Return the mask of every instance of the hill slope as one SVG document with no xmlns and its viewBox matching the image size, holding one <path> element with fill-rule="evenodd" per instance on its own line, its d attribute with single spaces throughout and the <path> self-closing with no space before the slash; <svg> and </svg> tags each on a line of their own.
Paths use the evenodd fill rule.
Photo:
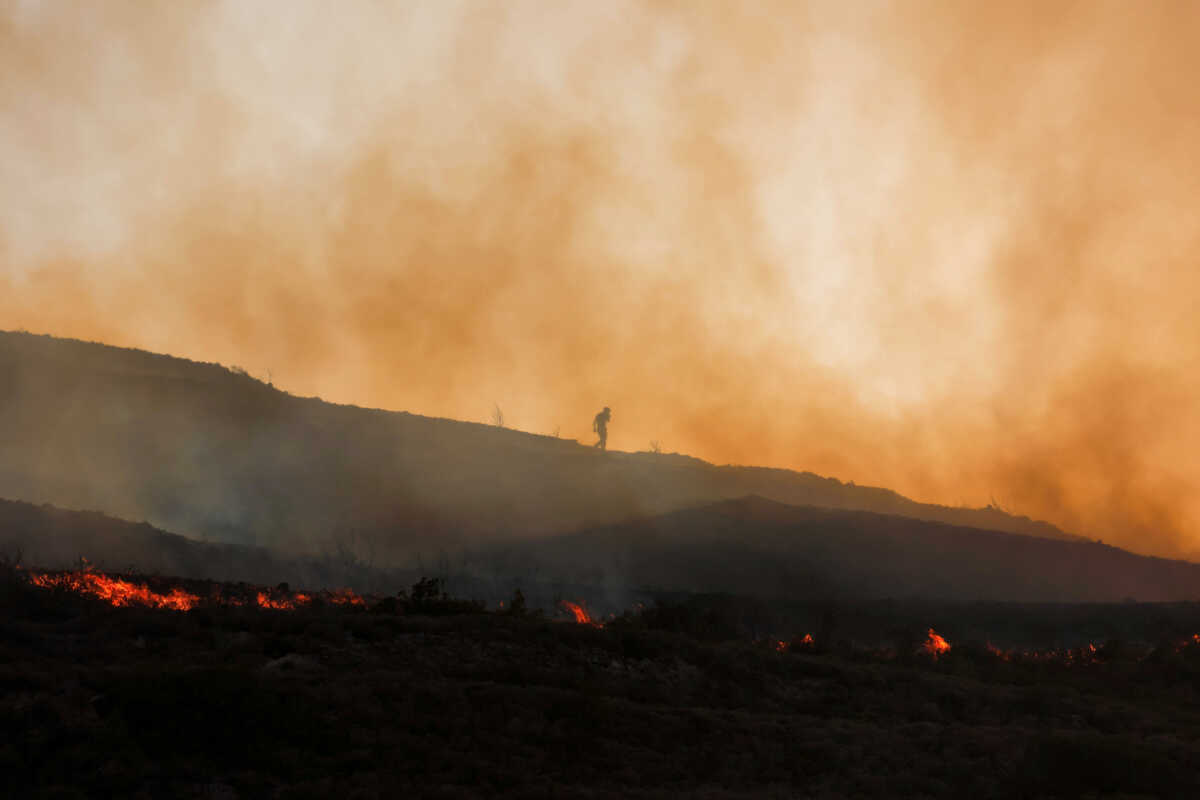
<svg viewBox="0 0 1200 800">
<path fill-rule="evenodd" d="M 1117 603 L 1132 598 L 1148 603 L 1200 600 L 1200 564 L 1141 556 L 1101 544 L 1044 539 L 866 512 L 790 506 L 751 496 L 563 535 L 474 549 L 466 561 L 427 565 L 428 569 L 380 568 L 335 550 L 314 556 L 289 555 L 261 547 L 199 541 L 101 514 L 0 500 L 0 558 L 20 555 L 31 568 L 69 568 L 85 558 L 102 571 L 138 571 L 191 578 L 324 588 L 348 586 L 362 592 L 392 594 L 427 574 L 441 574 L 456 593 L 495 605 L 521 587 L 532 604 L 553 610 L 562 595 L 577 597 L 606 610 L 621 610 L 652 597 L 720 593 L 786 604 L 776 615 L 784 619 L 797 608 L 888 599 L 939 602 Z"/>
<path fill-rule="evenodd" d="M 608 583 L 614 596 L 624 589 L 650 587 L 687 592 L 723 592 L 813 603 L 886 598 L 913 598 L 957 602 L 997 601 L 1054 602 L 1186 601 L 1200 599 L 1200 564 L 1143 556 L 1099 543 L 1052 540 L 858 511 L 789 506 L 753 496 L 524 544 L 503 553 L 508 564 L 535 564 L 538 571 L 578 583 Z"/>
<path fill-rule="evenodd" d="M 95 509 L 198 537 L 308 551 L 350 530 L 379 562 L 400 558 L 415 547 L 449 546 L 486 537 L 509 539 L 594 526 L 752 493 L 787 503 L 858 509 L 1054 538 L 1071 538 L 1052 526 L 992 509 L 961 509 L 916 503 L 895 493 L 786 470 L 712 465 L 686 456 L 600 452 L 571 441 L 471 423 L 337 405 L 296 397 L 221 366 L 103 345 L 20 333 L 0 333 L 0 496 L 69 507 Z"/>
<path fill-rule="evenodd" d="M 283 582 L 306 587 L 353 587 L 359 591 L 389 594 L 412 583 L 411 574 L 395 570 L 377 569 L 335 551 L 313 556 L 286 555 L 263 547 L 200 541 L 163 531 L 145 523 L 132 523 L 92 511 L 74 511 L 16 501 L 0 500 L 0 561 L 13 561 L 36 569 L 75 569 L 84 562 L 102 572 L 138 572 L 202 580 L 239 581 L 271 585 Z"/>
</svg>

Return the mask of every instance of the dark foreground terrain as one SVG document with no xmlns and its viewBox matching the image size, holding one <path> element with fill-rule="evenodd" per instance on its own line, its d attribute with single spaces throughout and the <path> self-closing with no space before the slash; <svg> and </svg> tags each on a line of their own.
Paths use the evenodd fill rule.
<svg viewBox="0 0 1200 800">
<path fill-rule="evenodd" d="M 654 607 L 608 621 L 603 628 L 530 614 L 491 612 L 428 593 L 388 598 L 370 608 L 316 604 L 293 611 L 206 605 L 184 612 L 135 607 L 115 608 L 93 598 L 32 586 L 21 570 L 4 569 L 0 582 L 0 766 L 9 796 L 18 797 L 829 797 L 1193 797 L 1200 793 L 1200 645 L 1177 640 L 1145 647 L 1110 642 L 1091 649 L 1037 656 L 998 652 L 978 643 L 951 641 L 951 650 L 934 659 L 915 639 L 879 649 L 839 642 L 796 643 L 780 652 L 775 641 L 755 641 L 718 625 L 710 607 Z"/>
</svg>

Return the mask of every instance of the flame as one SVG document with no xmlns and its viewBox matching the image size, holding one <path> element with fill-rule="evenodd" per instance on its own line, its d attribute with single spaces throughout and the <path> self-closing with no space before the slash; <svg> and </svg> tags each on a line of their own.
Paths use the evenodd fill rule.
<svg viewBox="0 0 1200 800">
<path fill-rule="evenodd" d="M 1175 645 L 1174 650 L 1177 653 L 1181 653 L 1187 651 L 1192 648 L 1200 646 L 1200 634 L 1194 634 L 1189 638 L 1185 639 Z"/>
<path fill-rule="evenodd" d="M 138 606 L 183 611 L 195 608 L 203 602 L 220 606 L 246 606 L 250 601 L 243 590 L 231 595 L 216 591 L 206 600 L 177 586 L 164 593 L 153 590 L 146 584 L 98 573 L 85 561 L 82 570 L 48 573 L 22 569 L 31 584 L 42 588 L 67 590 L 96 597 L 116 607 Z M 349 589 L 326 590 L 319 593 L 291 592 L 284 588 L 255 590 L 254 602 L 260 609 L 291 610 L 311 605 L 317 597 L 332 605 L 366 607 L 369 600 Z M 1067 667 L 1100 663 L 1103 657 L 1094 642 L 1077 648 L 1040 650 L 1002 650 L 988 641 L 985 647 L 989 654 L 1005 661 L 1057 662 Z M 920 649 L 935 659 L 951 650 L 951 645 L 931 627 Z M 601 628 L 603 623 L 593 618 L 582 604 L 562 600 L 561 605 L 573 616 L 576 623 Z M 791 641 L 777 640 L 770 642 L 779 653 L 814 647 L 813 635 L 806 634 Z M 1200 634 L 1194 634 L 1175 647 L 1177 652 L 1190 647 L 1200 647 Z"/>
<path fill-rule="evenodd" d="M 153 591 L 146 584 L 134 583 L 102 574 L 91 572 L 90 568 L 81 571 L 54 574 L 42 573 L 30 574 L 32 584 L 45 588 L 59 588 L 95 596 L 117 607 L 135 605 L 184 611 L 194 607 L 200 602 L 200 597 L 177 587 L 165 594 Z"/>
<path fill-rule="evenodd" d="M 1095 662 L 1099 660 L 1097 648 L 1093 642 L 1089 644 L 1067 652 L 1064 660 L 1068 665 L 1077 664 L 1086 664 Z"/>
<path fill-rule="evenodd" d="M 593 619 L 584 607 L 580 604 L 569 601 L 562 601 L 561 605 L 569 611 L 574 617 L 577 624 L 584 624 L 596 627 L 603 627 L 603 624 Z"/>
<path fill-rule="evenodd" d="M 782 640 L 777 640 L 775 644 L 776 651 L 781 652 L 786 652 L 794 650 L 810 650 L 814 647 L 815 643 L 811 634 L 805 634 L 801 637 L 795 637 L 790 642 Z"/>
<path fill-rule="evenodd" d="M 352 605 L 365 607 L 366 603 L 364 598 L 347 588 L 328 591 L 325 594 L 325 599 L 329 602 L 336 605 Z"/>
<path fill-rule="evenodd" d="M 31 584 L 44 588 L 56 588 L 97 597 L 117 607 L 140 606 L 184 611 L 195 608 L 203 602 L 211 605 L 240 607 L 252 602 L 242 593 L 227 595 L 217 591 L 204 600 L 198 595 L 176 587 L 165 593 L 155 591 L 146 584 L 135 582 L 93 571 L 92 566 L 85 561 L 82 569 L 70 572 L 43 572 L 25 571 Z M 261 608 L 276 610 L 292 610 L 313 604 L 315 594 L 290 591 L 282 588 L 256 590 L 252 603 Z M 366 599 L 349 589 L 337 589 L 320 593 L 320 597 L 332 605 L 366 607 Z"/>
<path fill-rule="evenodd" d="M 933 628 L 928 629 L 928 637 L 926 641 L 922 646 L 923 650 L 935 659 L 951 650 L 951 646 L 941 635 L 937 634 Z"/>
<path fill-rule="evenodd" d="M 297 593 L 291 596 L 285 593 L 274 596 L 266 591 L 258 591 L 256 599 L 257 605 L 262 608 L 277 610 L 294 610 L 298 607 L 311 604 L 311 596 L 304 593 Z"/>
</svg>

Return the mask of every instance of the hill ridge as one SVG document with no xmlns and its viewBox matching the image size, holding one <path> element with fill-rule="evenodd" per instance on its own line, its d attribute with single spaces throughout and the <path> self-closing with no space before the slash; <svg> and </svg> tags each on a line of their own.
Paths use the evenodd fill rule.
<svg viewBox="0 0 1200 800">
<path fill-rule="evenodd" d="M 466 421 L 336 403 L 293 395 L 230 367 L 142 350 L 20 332 L 0 333 L 0 496 L 101 510 L 119 517 L 146 519 L 162 527 L 196 537 L 313 551 L 322 540 L 349 528 L 369 533 L 381 558 L 432 540 L 452 545 L 494 535 L 545 535 L 752 493 L 784 503 L 870 510 L 1051 538 L 1077 538 L 1046 523 L 992 509 L 964 509 L 917 502 L 890 490 L 777 467 L 715 465 L 690 455 L 614 451 L 600 453 L 575 441 Z"/>
</svg>

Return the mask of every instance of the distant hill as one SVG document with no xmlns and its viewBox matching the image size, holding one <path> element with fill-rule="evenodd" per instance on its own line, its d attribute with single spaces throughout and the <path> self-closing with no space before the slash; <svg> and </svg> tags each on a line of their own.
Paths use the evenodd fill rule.
<svg viewBox="0 0 1200 800">
<path fill-rule="evenodd" d="M 898 598 L 961 602 L 991 601 L 1048 602 L 1194 601 L 1200 598 L 1200 564 L 1143 556 L 1095 542 L 1051 540 L 867 512 L 790 506 L 753 496 L 523 544 L 494 553 L 481 552 L 480 561 L 500 560 L 513 571 L 557 576 L 563 581 L 580 584 L 609 584 L 611 597 L 652 587 L 687 592 L 720 592 L 819 603 Z"/>
<path fill-rule="evenodd" d="M 39 569 L 77 569 L 87 565 L 103 572 L 137 572 L 186 578 L 271 584 L 288 581 L 293 587 L 316 588 L 352 587 L 358 590 L 389 594 L 412 583 L 414 577 L 410 572 L 373 568 L 337 550 L 311 556 L 293 556 L 258 547 L 235 544 L 198 541 L 158 529 L 146 522 L 134 523 L 91 511 L 76 511 L 0 499 L 0 559 Z"/>
<path fill-rule="evenodd" d="M 467 560 L 425 565 L 425 569 L 383 568 L 360 562 L 350 553 L 333 549 L 318 555 L 290 555 L 262 547 L 199 541 L 101 514 L 0 500 L 0 558 L 20 557 L 31 568 L 77 567 L 82 557 L 102 571 L 140 572 L 203 579 L 273 584 L 288 580 L 294 587 L 321 588 L 345 586 L 386 595 L 407 587 L 423 575 L 442 574 L 457 593 L 495 605 L 520 587 L 533 604 L 554 610 L 560 597 L 586 598 L 594 607 L 620 611 L 650 597 L 717 594 L 767 600 L 778 619 L 788 620 L 801 609 L 884 600 L 966 603 L 986 602 L 1065 603 L 1175 602 L 1200 600 L 1200 564 L 1141 556 L 1096 543 L 1055 540 L 967 528 L 868 512 L 790 506 L 751 496 L 563 535 L 475 548 Z"/>
<path fill-rule="evenodd" d="M 312 552 L 334 540 L 352 540 L 379 564 L 412 552 L 576 530 L 752 494 L 791 504 L 856 509 L 1051 538 L 1074 539 L 1053 526 L 993 509 L 952 508 L 915 502 L 888 490 L 859 486 L 807 473 L 754 467 L 716 466 L 687 456 L 595 451 L 574 441 L 466 422 L 344 406 L 291 396 L 253 378 L 221 366 L 98 344 L 29 334 L 0 332 L 0 496 L 137 518 L 197 538 Z"/>
</svg>

